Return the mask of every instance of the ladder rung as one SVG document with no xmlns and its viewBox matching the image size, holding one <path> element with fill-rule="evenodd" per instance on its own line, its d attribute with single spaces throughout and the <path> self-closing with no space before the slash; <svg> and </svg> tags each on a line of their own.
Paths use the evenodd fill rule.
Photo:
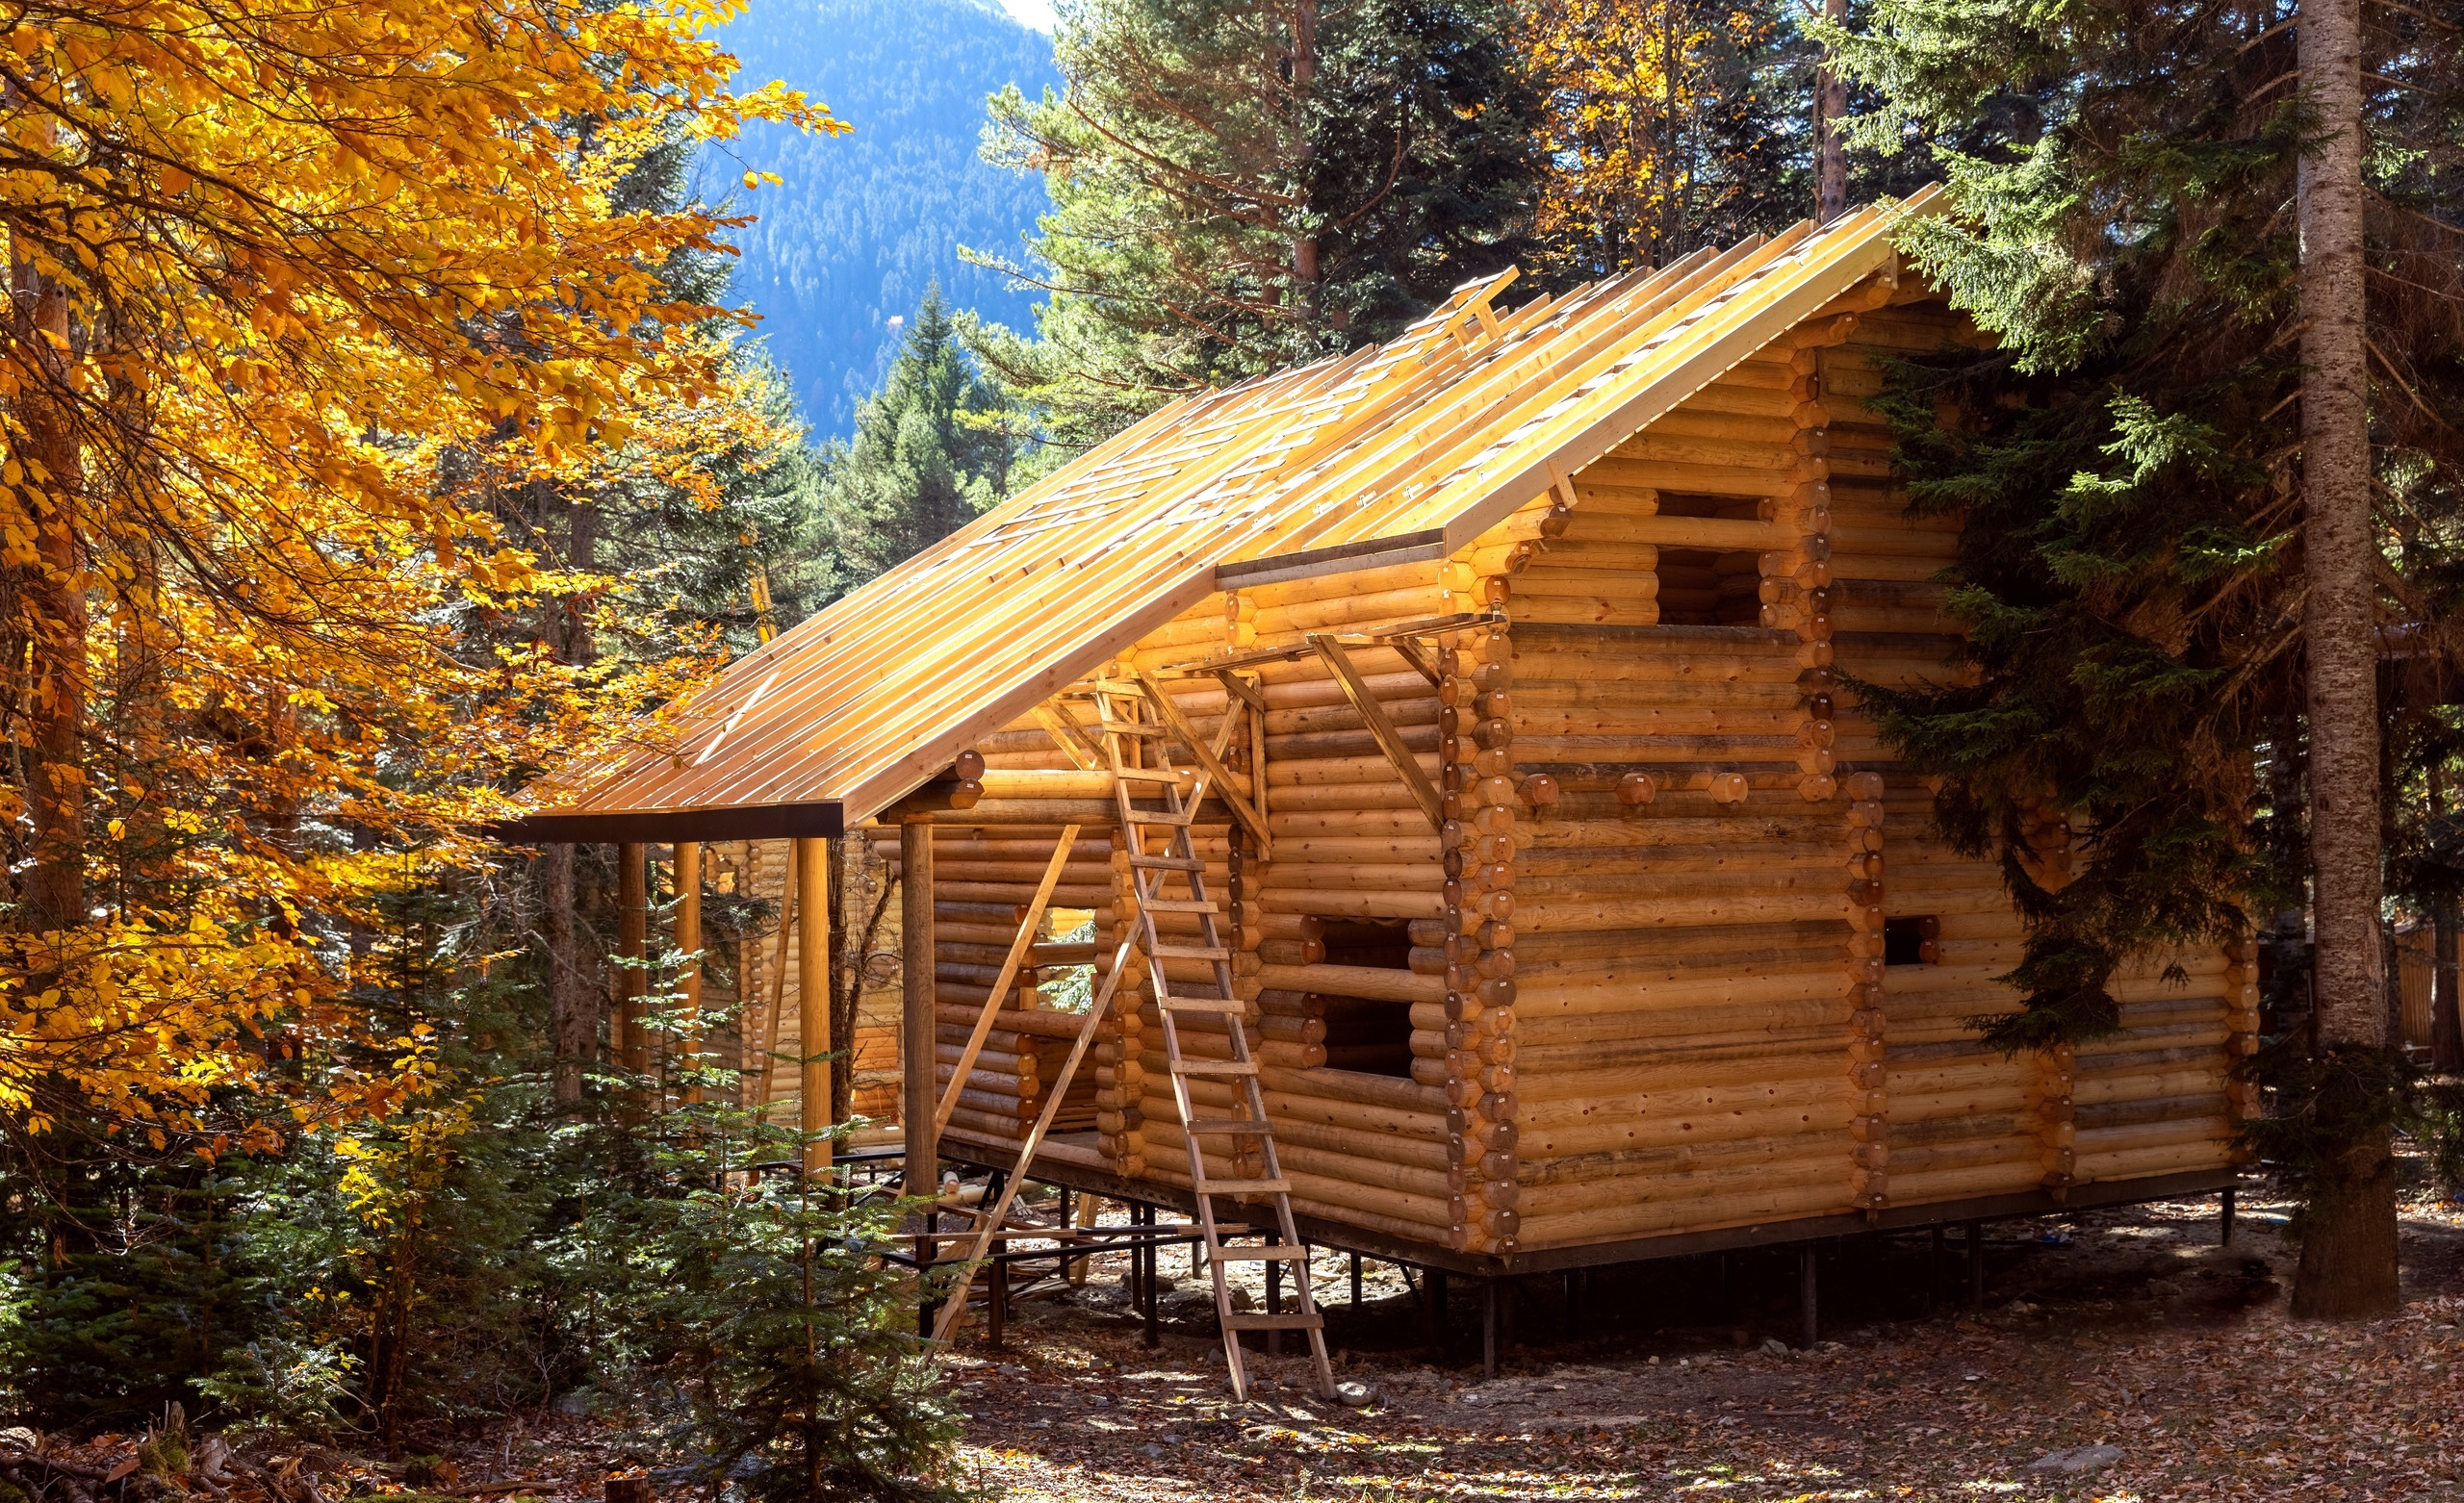
<svg viewBox="0 0 2464 1503">
<path fill-rule="evenodd" d="M 1206 961 L 1228 960 L 1231 956 L 1229 950 L 1221 947 L 1180 945 L 1158 942 L 1149 949 L 1151 957 L 1161 959 L 1178 959 Z"/>
<path fill-rule="evenodd" d="M 1182 827 L 1191 824 L 1191 816 L 1189 812 L 1178 813 L 1131 809 L 1123 815 L 1125 823 L 1134 825 Z"/>
<path fill-rule="evenodd" d="M 1225 1262 L 1281 1261 L 1300 1261 L 1307 1259 L 1310 1250 L 1304 1246 L 1287 1245 L 1223 1245 L 1216 1248 L 1213 1255 Z"/>
<path fill-rule="evenodd" d="M 1164 1000 L 1165 1010 L 1180 1012 L 1232 1014 L 1245 1014 L 1245 1005 L 1237 999 L 1169 996 Z"/>
<path fill-rule="evenodd" d="M 1128 857 L 1129 865 L 1134 868 L 1193 872 L 1203 871 L 1203 863 L 1199 858 L 1154 854 L 1132 853 Z"/>
<path fill-rule="evenodd" d="M 1271 1132 L 1270 1125 L 1263 1121 L 1248 1118 L 1208 1119 L 1190 1120 L 1183 1130 L 1190 1134 L 1213 1134 L 1268 1136 Z"/>
<path fill-rule="evenodd" d="M 1207 901 L 1193 899 L 1149 898 L 1142 905 L 1151 912 L 1166 913 L 1220 913 L 1216 904 Z"/>
<path fill-rule="evenodd" d="M 1232 1331 L 1267 1330 L 1317 1330 L 1322 1327 L 1322 1317 L 1315 1312 L 1286 1312 L 1282 1313 L 1237 1313 L 1221 1317 Z"/>
<path fill-rule="evenodd" d="M 1291 1190 L 1288 1179 L 1202 1179 L 1195 1182 L 1194 1193 L 1205 1195 L 1288 1194 Z"/>
<path fill-rule="evenodd" d="M 1129 722 L 1105 719 L 1098 722 L 1099 730 L 1106 734 L 1117 734 L 1141 736 L 1158 736 L 1168 733 L 1165 726 L 1137 722 Z"/>
<path fill-rule="evenodd" d="M 1176 771 L 1137 768 L 1123 768 L 1116 771 L 1115 776 L 1121 780 L 1159 783 L 1177 783 L 1180 779 L 1180 775 Z"/>
<path fill-rule="evenodd" d="M 1256 1074 L 1259 1066 L 1255 1060 L 1176 1059 L 1168 1062 L 1172 1073 L 1195 1076 L 1244 1076 Z"/>
</svg>

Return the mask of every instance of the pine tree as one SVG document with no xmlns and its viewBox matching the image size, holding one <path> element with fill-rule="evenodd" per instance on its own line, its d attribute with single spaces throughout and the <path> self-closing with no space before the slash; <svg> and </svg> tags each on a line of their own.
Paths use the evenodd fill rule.
<svg viewBox="0 0 2464 1503">
<path fill-rule="evenodd" d="M 953 532 L 1007 496 L 1018 446 L 1001 420 L 1002 399 L 977 371 L 960 341 L 958 327 L 936 287 L 929 290 L 881 391 L 860 408 L 853 441 L 826 448 L 820 460 L 824 506 L 851 586 L 879 573 Z"/>
<path fill-rule="evenodd" d="M 2363 104 L 2347 110 L 2310 69 L 2320 27 L 2275 4 L 2040 7 L 2015 0 L 1884 0 L 1865 34 L 1825 30 L 1844 67 L 1884 101 L 1851 129 L 1872 150 L 1917 137 L 1946 168 L 1960 217 L 1912 227 L 1903 246 L 2002 343 L 1992 353 L 1912 364 L 1897 395 L 1913 504 L 1967 513 L 1953 604 L 1972 622 L 1973 686 L 1876 698 L 1905 756 L 1947 779 L 1939 812 L 1972 851 L 2000 854 L 2031 931 L 2015 980 L 2028 1006 L 1991 1034 L 2015 1049 L 2080 1042 L 2117 1026 L 2110 978 L 2123 958 L 2166 943 L 2246 935 L 2252 902 L 2297 905 L 2302 872 L 2271 866 L 2250 840 L 2258 754 L 2268 748 L 2274 852 L 2295 853 L 2307 824 L 2321 913 L 2317 1013 L 2272 1052 L 2284 1112 L 2251 1130 L 2309 1201 L 2297 1308 L 2325 1315 L 2381 1309 L 2395 1286 L 2388 1129 L 2403 1109 L 2404 1064 L 2388 1050 L 2377 971 L 2376 726 L 2436 715 L 2434 693 L 2377 700 L 2373 624 L 2408 623 L 2432 659 L 2450 654 L 2464 444 L 2445 415 L 2464 410 L 2456 245 L 2464 230 L 2464 184 L 2452 170 L 2460 79 L 2451 19 L 2390 6 L 2369 34 Z M 2371 372 L 2344 362 L 2348 412 L 2332 445 L 2314 431 L 2327 406 L 2307 327 L 2321 313 L 2317 236 L 2287 210 L 2342 153 L 2355 214 L 2336 230 L 2353 281 L 2369 280 Z M 2029 879 L 2029 828 L 2049 810 L 2067 816 L 2089 858 L 2076 881 L 2049 890 Z M 2321 617 L 2320 570 L 2336 581 L 2333 625 Z M 2350 513 L 2375 488 L 2378 520 Z M 2288 443 L 2297 405 L 2307 452 Z"/>
<path fill-rule="evenodd" d="M 981 258 L 1051 293 L 1032 341 L 991 328 L 973 341 L 996 377 L 1041 420 L 1046 435 L 1070 448 L 1091 444 L 1174 395 L 1387 337 L 1464 280 L 1499 269 L 1520 257 L 1538 164 L 1537 98 L 1509 42 L 1505 0 L 1364 0 L 1322 8 L 1318 0 L 1091 0 L 1067 12 L 1055 45 L 1066 90 L 1031 102 L 1014 89 L 995 98 L 985 149 L 989 160 L 1044 174 L 1055 203 L 1030 243 L 1032 267 Z"/>
</svg>

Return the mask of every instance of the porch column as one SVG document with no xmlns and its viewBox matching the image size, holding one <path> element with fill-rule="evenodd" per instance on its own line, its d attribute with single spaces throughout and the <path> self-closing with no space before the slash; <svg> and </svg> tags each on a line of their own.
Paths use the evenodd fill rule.
<svg viewBox="0 0 2464 1503">
<path fill-rule="evenodd" d="M 930 1195 L 937 1191 L 936 1031 L 936 954 L 934 934 L 933 825 L 927 820 L 910 820 L 901 827 L 903 1000 L 902 1057 L 905 1188 L 909 1195 Z"/>
<path fill-rule="evenodd" d="M 803 1154 L 804 1172 L 809 1177 L 821 1176 L 832 1166 L 832 1144 L 818 1135 L 835 1123 L 831 1096 L 832 1070 L 827 1057 L 832 1049 L 828 896 L 828 842 L 820 838 L 798 838 L 793 858 L 798 953 L 800 1090 L 800 1128 L 807 1141 Z"/>
</svg>

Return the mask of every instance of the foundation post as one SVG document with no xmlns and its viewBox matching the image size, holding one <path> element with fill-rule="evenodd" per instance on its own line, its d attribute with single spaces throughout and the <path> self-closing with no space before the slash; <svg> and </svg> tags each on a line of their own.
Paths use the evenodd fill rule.
<svg viewBox="0 0 2464 1503">
<path fill-rule="evenodd" d="M 1497 1279 L 1484 1279 L 1482 1283 L 1482 1367 L 1484 1379 L 1493 1380 L 1499 1375 L 1500 1365 L 1501 1288 Z"/>
<path fill-rule="evenodd" d="M 1986 1283 L 1985 1244 L 1982 1221 L 1971 1221 L 1966 1224 L 1969 1285 L 1967 1305 L 1970 1313 L 1982 1313 L 1985 1308 Z"/>
<path fill-rule="evenodd" d="M 1800 1249 L 1801 1347 L 1810 1351 L 1818 1342 L 1818 1248 L 1811 1243 Z"/>
</svg>

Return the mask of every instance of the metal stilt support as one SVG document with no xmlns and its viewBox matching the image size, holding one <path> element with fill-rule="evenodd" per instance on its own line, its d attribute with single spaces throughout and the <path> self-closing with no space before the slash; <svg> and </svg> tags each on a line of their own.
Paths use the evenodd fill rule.
<svg viewBox="0 0 2464 1503">
<path fill-rule="evenodd" d="M 1810 1244 L 1800 1250 L 1799 1266 L 1801 1319 L 1801 1347 L 1810 1351 L 1818 1342 L 1818 1248 Z"/>
</svg>

